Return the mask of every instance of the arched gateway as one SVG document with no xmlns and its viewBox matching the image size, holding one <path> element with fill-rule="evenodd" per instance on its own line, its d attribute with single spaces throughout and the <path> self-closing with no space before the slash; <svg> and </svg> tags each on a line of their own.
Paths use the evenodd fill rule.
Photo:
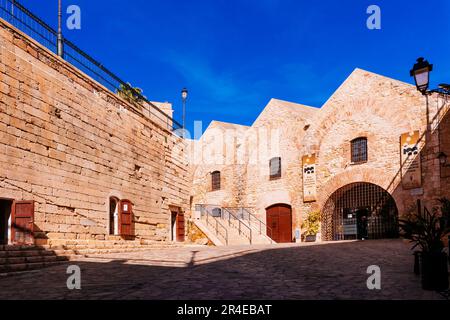
<svg viewBox="0 0 450 320">
<path fill-rule="evenodd" d="M 393 238 L 398 237 L 398 211 L 394 200 L 388 192 L 379 186 L 369 183 L 359 182 L 347 185 L 339 189 L 332 194 L 326 202 L 322 210 L 322 235 L 324 240 L 329 241 L 359 239 L 370 239 Z"/>
</svg>

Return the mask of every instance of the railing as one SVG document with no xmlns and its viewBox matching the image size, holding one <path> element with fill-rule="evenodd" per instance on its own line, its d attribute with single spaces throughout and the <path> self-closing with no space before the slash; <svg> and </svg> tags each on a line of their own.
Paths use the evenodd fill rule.
<svg viewBox="0 0 450 320">
<path fill-rule="evenodd" d="M 213 215 L 207 207 L 203 206 L 201 206 L 201 215 L 202 217 L 206 216 L 206 224 L 211 227 L 214 231 L 216 236 L 220 237 L 224 241 L 227 246 L 228 244 L 228 231 L 226 227 L 221 223 L 217 217 L 213 216 Z"/>
<path fill-rule="evenodd" d="M 246 224 L 243 220 L 239 218 L 235 215 L 227 208 L 222 208 L 222 219 L 223 219 L 228 222 L 228 225 L 233 227 L 238 230 L 239 234 L 247 238 L 248 239 L 250 244 L 252 244 L 252 230 L 250 226 Z"/>
<path fill-rule="evenodd" d="M 269 239 L 271 243 L 275 243 L 274 242 L 270 236 L 271 234 L 272 236 L 272 228 L 268 226 L 255 215 L 250 212 L 251 208 L 242 207 L 240 208 L 226 208 L 228 209 L 232 209 L 237 210 L 237 216 L 241 219 L 245 221 L 248 221 L 248 225 L 253 228 L 261 235 L 265 236 Z"/>
<path fill-rule="evenodd" d="M 131 101 L 138 101 L 148 114 L 149 118 L 161 125 L 165 126 L 168 130 L 172 131 L 183 128 L 180 124 L 151 102 L 143 95 L 106 68 L 99 62 L 80 49 L 74 44 L 68 40 L 63 38 L 63 58 L 77 68 L 101 84 L 116 95 L 121 92 L 131 93 Z M 57 32 L 51 27 L 27 9 L 17 1 L 13 0 L 0 0 L 0 17 L 22 31 L 47 48 L 56 54 L 57 46 Z"/>
</svg>

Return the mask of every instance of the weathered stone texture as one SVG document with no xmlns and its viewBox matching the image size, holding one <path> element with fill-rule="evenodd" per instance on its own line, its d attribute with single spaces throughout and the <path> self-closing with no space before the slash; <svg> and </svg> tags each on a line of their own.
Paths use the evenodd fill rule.
<svg viewBox="0 0 450 320">
<path fill-rule="evenodd" d="M 109 210 L 109 196 L 132 200 L 134 207 L 136 235 L 139 239 L 166 240 L 169 234 L 170 222 L 169 204 L 187 209 L 189 198 L 189 186 L 185 153 L 173 153 L 175 146 L 183 148 L 183 142 L 169 131 L 162 123 L 151 121 L 145 113 L 126 102 L 6 23 L 0 22 L 0 197 L 21 200 L 36 200 L 35 222 L 37 239 L 100 239 L 115 238 L 108 236 Z"/>
<path fill-rule="evenodd" d="M 210 179 L 205 173 L 205 169 L 222 171 L 223 179 L 229 179 L 238 173 L 239 179 L 232 179 L 233 184 L 225 184 L 220 193 L 228 196 L 213 198 L 217 205 L 252 206 L 264 221 L 266 208 L 274 204 L 282 203 L 291 205 L 293 212 L 293 232 L 301 227 L 302 221 L 311 210 L 320 210 L 331 195 L 340 188 L 353 182 L 366 182 L 375 184 L 387 190 L 394 198 L 401 215 L 420 199 L 430 208 L 436 204 L 436 199 L 443 196 L 450 197 L 450 167 L 440 167 L 437 155 L 441 150 L 450 156 L 450 125 L 448 111 L 444 100 L 436 96 L 424 97 L 411 85 L 356 68 L 349 77 L 320 109 L 313 108 L 277 100 L 272 100 L 252 126 L 246 129 L 244 137 L 244 163 L 228 163 L 224 166 L 211 165 L 212 158 L 207 158 L 208 166 L 197 163 L 193 171 L 193 203 L 204 203 L 205 199 L 210 199 L 204 189 Z M 422 189 L 404 190 L 401 184 L 400 163 L 400 134 L 419 130 L 422 137 Z M 317 157 L 317 174 L 318 200 L 311 203 L 303 203 L 302 174 L 302 156 L 314 153 Z M 357 137 L 366 137 L 368 141 L 368 162 L 361 164 L 351 164 L 350 142 Z M 269 160 L 279 155 L 282 159 L 282 178 L 273 181 L 269 180 Z M 193 144 L 203 145 L 206 150 L 216 147 L 209 145 L 221 139 L 208 140 L 208 136 L 220 134 L 212 134 L 209 127 L 201 139 Z M 280 138 L 273 140 L 274 134 Z"/>
</svg>

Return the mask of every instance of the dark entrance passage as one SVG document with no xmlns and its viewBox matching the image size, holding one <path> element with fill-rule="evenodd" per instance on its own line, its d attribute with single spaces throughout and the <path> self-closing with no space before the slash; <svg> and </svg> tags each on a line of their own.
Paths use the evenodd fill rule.
<svg viewBox="0 0 450 320">
<path fill-rule="evenodd" d="M 326 241 L 341 240 L 366 239 L 373 239 L 394 238 L 398 237 L 398 211 L 394 200 L 390 194 L 382 188 L 376 185 L 368 183 L 354 183 L 343 187 L 335 192 L 328 200 L 325 205 L 322 212 L 322 233 Z"/>
<path fill-rule="evenodd" d="M 179 208 L 177 208 L 176 211 L 171 211 L 171 240 L 173 241 L 180 242 L 184 242 L 185 240 L 185 220 L 184 213 L 181 213 Z"/>
<path fill-rule="evenodd" d="M 277 204 L 266 209 L 267 229 L 267 235 L 277 243 L 287 243 L 292 242 L 292 211 L 290 205 L 281 204 Z"/>
<path fill-rule="evenodd" d="M 8 244 L 8 236 L 10 232 L 9 223 L 10 216 L 11 214 L 12 204 L 12 200 L 0 200 L 0 245 L 4 245 Z"/>
</svg>

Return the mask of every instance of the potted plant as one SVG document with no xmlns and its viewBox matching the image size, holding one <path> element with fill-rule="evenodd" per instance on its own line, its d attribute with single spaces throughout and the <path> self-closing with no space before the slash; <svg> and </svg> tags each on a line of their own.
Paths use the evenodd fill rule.
<svg viewBox="0 0 450 320">
<path fill-rule="evenodd" d="M 450 231 L 450 200 L 444 198 L 439 200 L 441 205 L 440 208 L 433 208 L 432 213 L 426 209 L 422 210 L 419 203 L 417 212 L 408 215 L 403 219 L 399 220 L 402 236 L 414 244 L 412 249 L 418 248 L 420 251 L 422 288 L 426 290 L 445 290 L 449 288 L 447 255 L 444 251 L 444 244 L 443 239 Z"/>
<path fill-rule="evenodd" d="M 319 231 L 320 225 L 320 211 L 313 211 L 309 213 L 302 226 L 305 230 L 304 234 L 306 243 L 307 242 L 315 242 L 316 240 L 316 236 Z"/>
</svg>

